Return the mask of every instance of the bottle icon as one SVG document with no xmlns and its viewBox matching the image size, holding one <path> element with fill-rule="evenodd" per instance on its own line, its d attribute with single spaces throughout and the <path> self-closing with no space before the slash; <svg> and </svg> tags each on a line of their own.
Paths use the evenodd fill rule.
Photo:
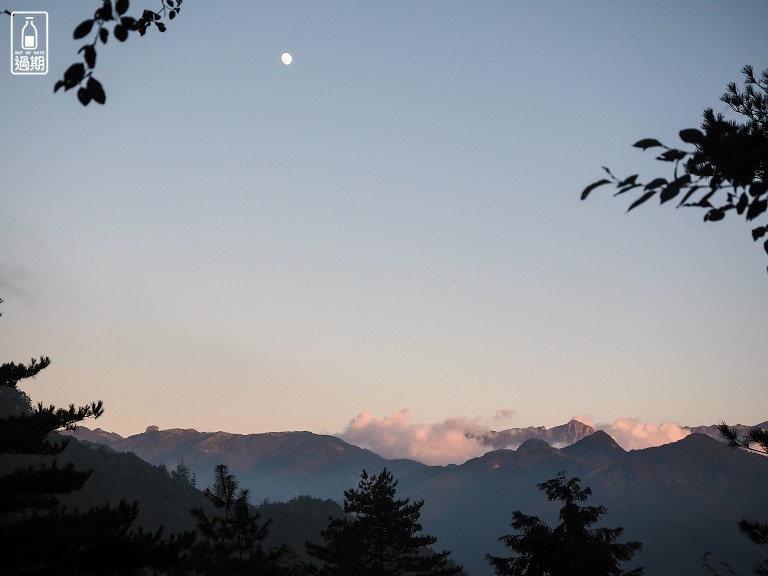
<svg viewBox="0 0 768 576">
<path fill-rule="evenodd" d="M 26 17 L 26 21 L 22 30 L 22 49 L 33 50 L 37 49 L 38 43 L 38 33 L 34 23 L 34 17 Z"/>
</svg>

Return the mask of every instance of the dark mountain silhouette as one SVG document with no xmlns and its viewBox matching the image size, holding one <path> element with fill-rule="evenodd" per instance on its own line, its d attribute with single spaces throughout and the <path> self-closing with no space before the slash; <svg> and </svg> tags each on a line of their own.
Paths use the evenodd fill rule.
<svg viewBox="0 0 768 576">
<path fill-rule="evenodd" d="M 571 445 L 561 449 L 561 452 L 567 456 L 592 462 L 596 465 L 606 465 L 618 460 L 626 459 L 628 454 L 610 435 L 603 431 L 597 431 L 591 435 L 586 437 Z"/>
<path fill-rule="evenodd" d="M 499 450 L 469 461 L 460 466 L 446 467 L 437 472 L 416 471 L 400 482 L 406 496 L 425 499 L 422 522 L 471 574 L 491 574 L 483 558 L 484 553 L 503 555 L 509 552 L 495 540 L 511 531 L 511 513 L 515 510 L 538 516 L 553 525 L 557 523 L 557 507 L 543 499 L 535 484 L 550 479 L 562 470 L 582 479 L 582 485 L 593 489 L 592 503 L 605 505 L 609 510 L 603 525 L 625 527 L 625 540 L 641 541 L 645 546 L 632 564 L 645 566 L 647 574 L 693 574 L 701 572 L 701 556 L 709 550 L 714 559 L 730 562 L 740 574 L 747 574 L 766 554 L 738 531 L 737 522 L 740 518 L 768 519 L 768 502 L 762 490 L 768 480 L 768 458 L 731 449 L 724 444 L 704 435 L 694 434 L 678 442 L 654 448 L 625 452 L 605 432 L 599 432 L 567 448 L 557 450 L 537 441 L 527 441 L 517 451 Z"/>
<path fill-rule="evenodd" d="M 102 431 L 79 427 L 74 435 L 78 438 L 103 443 L 115 450 L 134 453 L 149 463 L 166 465 L 171 470 L 182 459 L 196 475 L 199 488 L 211 483 L 214 466 L 223 462 L 237 476 L 241 486 L 251 489 L 252 502 L 258 502 L 265 498 L 284 501 L 302 495 L 310 495 L 320 498 L 341 499 L 343 490 L 357 484 L 361 469 L 378 471 L 386 467 L 399 477 L 425 465 L 411 460 L 387 460 L 368 450 L 349 444 L 334 436 L 313 434 L 309 432 L 280 432 L 244 435 L 221 432 L 200 432 L 190 429 L 160 430 L 151 426 L 145 432 L 124 438 Z"/>
<path fill-rule="evenodd" d="M 139 501 L 139 513 L 135 526 L 154 531 L 163 526 L 165 535 L 194 529 L 196 523 L 189 512 L 192 507 L 199 507 L 212 511 L 212 506 L 200 491 L 181 485 L 172 479 L 164 468 L 151 465 L 134 454 L 117 452 L 103 445 L 94 443 L 70 441 L 66 449 L 55 458 L 60 466 L 73 462 L 77 469 L 92 472 L 82 489 L 58 496 L 60 503 L 68 509 L 84 511 L 106 503 L 117 505 L 121 499 L 131 502 Z M 0 474 L 50 461 L 51 457 L 8 454 L 0 456 Z"/>
<path fill-rule="evenodd" d="M 642 450 L 625 451 L 604 431 L 595 432 L 560 450 L 540 439 L 528 438 L 516 450 L 499 449 L 459 465 L 429 466 L 406 460 L 386 460 L 334 437 L 301 432 L 243 435 L 155 429 L 125 439 L 97 430 L 78 429 L 76 436 L 103 440 L 117 450 L 130 450 L 152 462 L 173 468 L 181 458 L 196 472 L 200 488 L 210 483 L 210 470 L 219 462 L 227 463 L 245 487 L 253 490 L 255 503 L 262 499 L 287 500 L 301 494 L 340 501 L 344 490 L 355 486 L 361 469 L 377 472 L 387 466 L 399 481 L 398 494 L 425 502 L 421 517 L 424 530 L 436 536 L 441 548 L 453 550 L 452 556 L 475 576 L 492 573 L 483 555 L 502 555 L 506 552 L 496 539 L 511 532 L 511 513 L 517 509 L 556 524 L 557 507 L 545 501 L 536 486 L 562 471 L 581 478 L 583 486 L 593 489 L 592 503 L 606 505 L 605 526 L 625 528 L 624 538 L 645 544 L 632 565 L 644 565 L 648 574 L 700 574 L 702 554 L 711 551 L 713 560 L 729 561 L 741 574 L 748 574 L 765 554 L 738 531 L 737 521 L 741 518 L 768 520 L 768 502 L 762 489 L 768 482 L 768 458 L 733 449 L 707 435 L 693 434 L 675 443 Z"/>
</svg>

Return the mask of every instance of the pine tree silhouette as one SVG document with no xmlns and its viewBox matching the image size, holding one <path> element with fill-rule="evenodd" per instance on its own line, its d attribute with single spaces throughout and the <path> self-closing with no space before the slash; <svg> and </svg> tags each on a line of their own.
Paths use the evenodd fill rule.
<svg viewBox="0 0 768 576">
<path fill-rule="evenodd" d="M 2 548 L 0 559 L 0 574 L 133 574 L 147 567 L 169 570 L 178 565 L 181 552 L 191 544 L 192 534 L 186 534 L 163 540 L 161 531 L 148 533 L 130 528 L 138 515 L 138 504 L 121 501 L 117 506 L 99 506 L 84 512 L 69 512 L 61 509 L 57 496 L 82 488 L 91 473 L 76 470 L 73 464 L 59 466 L 55 457 L 65 449 L 70 440 L 56 434 L 57 430 L 75 428 L 77 424 L 87 418 L 98 418 L 104 411 L 101 401 L 77 408 L 72 404 L 66 409 L 40 404 L 31 409 L 24 393 L 17 389 L 18 382 L 34 377 L 51 364 L 50 358 L 44 356 L 27 364 L 7 363 L 0 365 L 0 388 L 17 399 L 10 404 L 22 407 L 20 412 L 0 415 L 0 455 L 5 473 L 0 476 L 0 541 Z"/>
</svg>

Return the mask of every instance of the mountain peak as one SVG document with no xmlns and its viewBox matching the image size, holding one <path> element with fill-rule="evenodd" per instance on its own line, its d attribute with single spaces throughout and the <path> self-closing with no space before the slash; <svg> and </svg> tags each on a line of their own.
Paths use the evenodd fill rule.
<svg viewBox="0 0 768 576">
<path fill-rule="evenodd" d="M 569 446 L 560 450 L 569 456 L 584 459 L 616 460 L 625 457 L 627 453 L 611 436 L 604 431 L 599 430 Z"/>
<path fill-rule="evenodd" d="M 529 439 L 536 439 L 544 441 L 551 446 L 568 446 L 595 432 L 592 427 L 577 420 L 572 420 L 565 424 L 549 428 L 543 426 L 522 428 L 512 428 L 506 430 L 467 434 L 468 437 L 477 439 L 481 444 L 496 449 L 512 448 L 523 443 Z"/>
<path fill-rule="evenodd" d="M 518 447 L 517 452 L 522 451 L 547 450 L 551 448 L 550 444 L 543 440 L 535 438 L 530 438 L 524 442 Z"/>
</svg>

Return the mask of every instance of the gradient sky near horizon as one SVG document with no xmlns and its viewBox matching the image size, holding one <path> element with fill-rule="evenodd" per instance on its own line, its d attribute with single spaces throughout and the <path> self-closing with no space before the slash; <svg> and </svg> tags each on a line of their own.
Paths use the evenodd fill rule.
<svg viewBox="0 0 768 576">
<path fill-rule="evenodd" d="M 703 108 L 727 112 L 719 97 L 745 64 L 768 68 L 767 1 L 469 1 L 186 2 L 167 31 L 100 46 L 95 74 L 107 91 L 107 105 L 82 107 L 72 93 L 52 95 L 53 84 L 78 57 L 72 31 L 100 2 L 7 1 L 0 8 L 49 11 L 51 70 L 46 77 L 11 76 L 8 64 L 8 16 L 0 17 L 0 164 L 3 176 L 0 186 L 0 360 L 21 362 L 42 354 L 52 357 L 52 367 L 23 387 L 35 401 L 65 405 L 103 399 L 107 414 L 90 425 L 127 435 L 151 425 L 244 433 L 287 430 L 339 433 L 356 417 L 382 423 L 405 419 L 411 431 L 455 418 L 490 428 L 561 424 L 578 414 L 599 424 L 630 418 L 649 424 L 759 423 L 767 419 L 768 258 L 741 220 L 703 224 L 703 211 L 649 205 L 625 215 L 628 202 L 601 188 L 585 203 L 578 199 L 585 185 L 602 177 L 602 164 L 620 175 L 667 176 L 671 169 L 630 145 L 652 136 L 675 145 L 679 129 L 699 126 Z M 294 55 L 290 67 L 279 60 L 284 51 Z M 152 5 L 132 1 L 131 13 Z"/>
</svg>

